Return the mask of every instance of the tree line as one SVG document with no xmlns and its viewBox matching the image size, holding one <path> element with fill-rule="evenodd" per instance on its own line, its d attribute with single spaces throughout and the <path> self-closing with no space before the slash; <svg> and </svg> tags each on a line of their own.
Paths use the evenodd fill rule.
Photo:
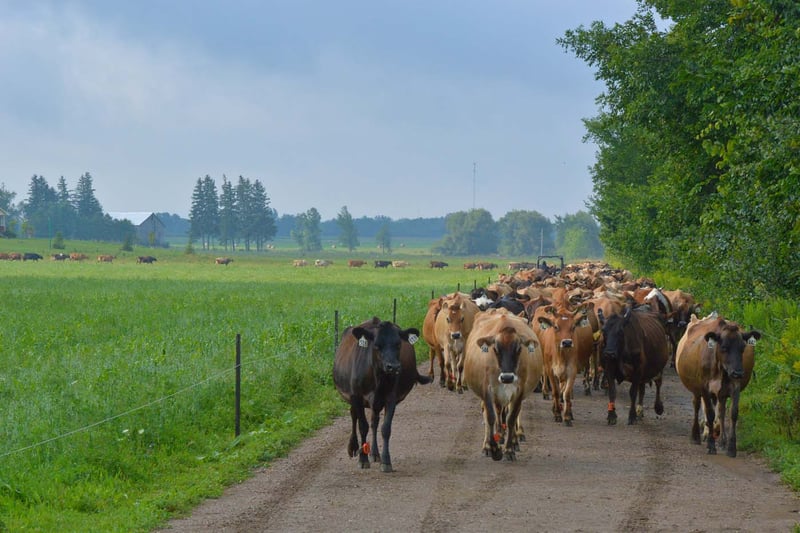
<svg viewBox="0 0 800 533">
<path fill-rule="evenodd" d="M 585 120 L 588 138 L 600 147 L 592 172 L 593 190 L 589 211 L 600 223 L 602 241 L 611 252 L 632 267 L 648 270 L 666 267 L 744 297 L 757 298 L 770 293 L 800 297 L 800 98 L 800 4 L 794 0 L 638 0 L 638 10 L 629 21 L 609 27 L 600 22 L 568 31 L 557 42 L 594 68 L 597 79 L 605 83 L 597 115 Z"/>
<path fill-rule="evenodd" d="M 569 259 L 601 258 L 603 254 L 599 228 L 590 214 L 584 211 L 555 218 L 555 223 L 536 211 L 512 211 L 496 221 L 486 209 L 479 209 L 452 213 L 443 217 L 393 220 L 384 216 L 353 218 L 346 205 L 342 207 L 335 219 L 322 221 L 319 211 L 313 207 L 304 213 L 277 215 L 262 182 L 240 176 L 235 183 L 223 175 L 220 187 L 209 174 L 197 180 L 192 192 L 189 220 L 167 213 L 157 213 L 171 235 L 189 235 L 189 252 L 197 245 L 206 250 L 218 247 L 228 250 L 263 250 L 276 236 L 289 237 L 296 242 L 301 252 L 322 251 L 324 241 L 335 241 L 336 245 L 353 252 L 362 245 L 362 239 L 368 239 L 384 252 L 392 252 L 394 236 L 439 239 L 430 251 L 445 255 L 483 255 L 500 254 L 519 257 L 560 253 Z M 111 219 L 102 209 L 94 194 L 91 175 L 87 172 L 80 177 L 75 190 L 69 190 L 63 176 L 53 189 L 43 176 L 33 175 L 30 184 L 28 198 L 16 207 L 13 203 L 14 195 L 0 185 L 0 207 L 10 213 L 15 224 L 19 219 L 24 236 L 58 236 L 62 238 L 117 241 L 128 241 L 136 234 L 131 222 Z M 16 226 L 7 229 L 7 236 L 15 235 Z"/>
</svg>

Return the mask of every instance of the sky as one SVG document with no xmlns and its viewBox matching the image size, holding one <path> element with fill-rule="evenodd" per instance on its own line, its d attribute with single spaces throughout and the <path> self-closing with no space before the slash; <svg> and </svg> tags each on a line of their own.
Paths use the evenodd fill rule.
<svg viewBox="0 0 800 533">
<path fill-rule="evenodd" d="M 487 209 L 496 221 L 512 210 L 536 211 L 551 219 L 584 210 L 593 188 L 590 173 L 597 147 L 584 141 L 583 119 L 597 115 L 596 98 L 604 89 L 591 68 L 555 42 L 566 31 L 599 19 L 610 25 L 633 17 L 636 0 L 91 0 L 0 0 L 0 185 L 16 193 L 15 204 L 26 200 L 32 175 L 40 175 L 54 188 L 62 175 L 72 190 L 83 173 L 91 173 L 96 197 L 106 212 L 153 211 L 188 216 L 196 181 L 209 174 L 220 188 L 225 177 L 235 183 L 241 176 L 262 183 L 278 215 L 303 213 L 315 207 L 325 221 L 336 217 L 345 205 L 353 218 L 381 216 L 400 218 L 437 217 L 474 208 Z"/>
</svg>

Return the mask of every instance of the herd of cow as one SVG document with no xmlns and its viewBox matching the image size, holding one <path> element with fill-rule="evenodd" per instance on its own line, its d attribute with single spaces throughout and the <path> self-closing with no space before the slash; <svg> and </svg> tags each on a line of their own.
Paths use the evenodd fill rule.
<svg viewBox="0 0 800 533">
<path fill-rule="evenodd" d="M 611 269 L 607 264 L 583 263 L 555 272 L 534 268 L 520 270 L 511 275 L 500 274 L 497 282 L 469 293 L 455 292 L 431 299 L 422 326 L 421 336 L 429 347 L 430 365 L 427 376 L 418 374 L 412 346 L 421 334 L 419 328 L 402 329 L 393 323 L 374 318 L 344 332 L 336 351 L 333 373 L 336 388 L 350 407 L 352 429 L 347 454 L 359 458 L 359 466 L 368 469 L 370 459 L 381 462 L 382 471 L 392 471 L 388 442 L 395 409 L 415 385 L 433 382 L 438 360 L 440 385 L 454 392 L 471 391 L 480 398 L 485 431 L 481 450 L 495 460 L 513 460 L 525 433 L 519 418 L 524 399 L 536 391 L 552 401 L 553 421 L 569 426 L 573 424 L 572 400 L 575 383 L 581 379 L 585 395 L 600 389 L 608 396 L 607 424 L 616 424 L 616 386 L 623 382 L 630 383 L 628 425 L 642 420 L 646 385 L 655 385 L 654 412 L 659 415 L 665 412 L 661 397 L 662 374 L 667 365 L 674 366 L 680 380 L 692 395 L 694 416 L 691 432 L 692 443 L 701 444 L 700 407 L 704 411 L 707 452 L 715 455 L 717 443 L 726 448 L 727 456 L 735 457 L 739 396 L 753 374 L 755 344 L 762 334 L 712 313 L 699 319 L 700 308 L 691 294 L 680 290 L 663 290 L 646 278 L 635 279 L 628 270 Z M 382 450 L 378 449 L 377 437 L 380 415 L 385 409 Z M 368 424 L 364 408 L 372 409 L 372 420 Z M 726 419 L 730 399 L 730 422 Z"/>
</svg>

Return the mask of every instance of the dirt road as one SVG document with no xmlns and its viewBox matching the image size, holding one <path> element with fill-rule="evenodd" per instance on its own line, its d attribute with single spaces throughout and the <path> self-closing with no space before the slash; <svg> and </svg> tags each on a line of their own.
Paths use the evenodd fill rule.
<svg viewBox="0 0 800 533">
<path fill-rule="evenodd" d="M 577 532 L 659 531 L 670 532 L 791 532 L 800 521 L 800 498 L 779 482 L 757 457 L 741 453 L 735 458 L 707 455 L 704 447 L 690 443 L 691 401 L 672 368 L 666 370 L 664 392 L 665 415 L 657 417 L 651 408 L 655 392 L 648 388 L 644 422 L 627 426 L 627 385 L 619 393 L 620 426 L 608 426 L 605 420 L 606 398 L 597 392 L 587 398 L 579 390 L 574 405 L 575 422 L 572 428 L 553 423 L 550 405 L 537 394 L 526 401 L 522 418 L 527 435 L 515 462 L 495 462 L 481 454 L 482 426 L 478 399 L 469 391 L 462 395 L 444 390 L 437 383 L 416 387 L 396 411 L 391 442 L 394 473 L 384 474 L 377 465 L 363 471 L 345 454 L 350 425 L 349 416 L 318 432 L 289 456 L 256 473 L 253 478 L 228 490 L 221 498 L 204 503 L 189 517 L 169 523 L 168 532 L 334 532 L 347 531 L 458 532 L 497 531 Z"/>
</svg>

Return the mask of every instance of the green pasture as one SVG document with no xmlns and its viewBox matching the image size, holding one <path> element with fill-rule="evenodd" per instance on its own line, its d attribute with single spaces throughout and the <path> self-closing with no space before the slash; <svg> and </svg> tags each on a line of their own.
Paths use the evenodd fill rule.
<svg viewBox="0 0 800 533">
<path fill-rule="evenodd" d="M 440 294 L 475 284 L 474 273 L 462 269 L 432 270 L 424 262 L 405 269 L 347 268 L 345 254 L 335 256 L 333 267 L 292 267 L 293 254 L 227 254 L 235 259 L 228 267 L 213 264 L 220 251 L 187 255 L 180 250 L 139 249 L 123 254 L 116 245 L 89 243 L 75 248 L 91 257 L 83 262 L 51 261 L 46 241 L 0 241 L 0 251 L 38 252 L 46 257 L 43 261 L 0 261 L 3 300 L 0 309 L 0 390 L 3 408 L 0 423 L 0 531 L 146 531 L 247 475 L 253 467 L 282 454 L 309 433 L 346 409 L 334 390 L 331 377 L 337 311 L 341 328 L 377 315 L 406 327 L 420 326 L 432 293 Z M 233 436 L 236 335 L 241 334 L 242 374 L 241 436 Z M 155 255 L 156 264 L 136 264 L 136 255 Z M 116 254 L 114 263 L 97 263 L 100 252 Z M 427 357 L 427 348 L 419 344 L 420 358 Z"/>
<path fill-rule="evenodd" d="M 119 245 L 100 243 L 69 243 L 65 252 L 78 251 L 91 256 L 86 262 L 52 262 L 47 241 L 0 240 L 0 251 L 37 252 L 46 257 L 42 262 L 0 261 L 3 299 L 0 308 L 0 443 L 0 531 L 148 531 L 249 475 L 253 468 L 283 454 L 309 434 L 345 411 L 330 378 L 335 341 L 335 315 L 338 311 L 340 328 L 377 316 L 420 328 L 431 296 L 488 283 L 498 272 L 468 272 L 460 266 L 466 261 L 498 258 L 434 258 L 420 248 L 379 256 L 330 249 L 316 256 L 334 260 L 333 267 L 292 267 L 292 259 L 301 257 L 292 249 L 250 253 L 215 250 L 186 254 L 183 249 L 119 251 Z M 758 350 L 757 379 L 744 395 L 739 449 L 759 449 L 796 489 L 800 484 L 796 441 L 799 415 L 800 331 L 796 302 L 761 302 L 740 306 L 716 296 L 704 302 L 766 332 Z M 233 435 L 236 335 L 241 335 L 242 375 L 241 436 Z M 407 259 L 412 265 L 406 269 L 347 268 L 346 259 Z M 444 270 L 429 269 L 428 259 L 443 259 L 452 265 Z M 95 257 L 103 252 L 117 255 L 113 263 L 98 263 Z M 156 264 L 136 264 L 137 255 L 156 255 Z M 214 257 L 224 255 L 235 258 L 229 266 L 214 265 Z M 427 346 L 417 344 L 419 361 L 427 359 Z"/>
</svg>

